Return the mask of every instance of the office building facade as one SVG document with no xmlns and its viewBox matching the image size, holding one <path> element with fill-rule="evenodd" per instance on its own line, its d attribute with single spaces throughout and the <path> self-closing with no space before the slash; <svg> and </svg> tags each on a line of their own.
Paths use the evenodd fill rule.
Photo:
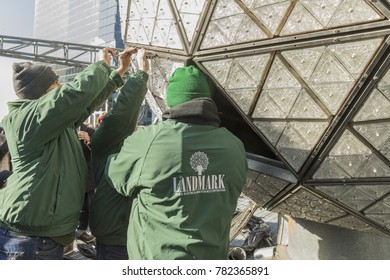
<svg viewBox="0 0 390 280">
<path fill-rule="evenodd" d="M 53 41 L 57 41 L 98 46 L 112 47 L 122 49 L 124 48 L 120 27 L 119 0 L 87 0 L 83 1 L 71 0 L 52 1 L 48 0 L 35 0 L 34 38 Z M 78 67 L 59 65 L 52 65 L 59 75 L 61 83 L 73 80 L 74 76 L 83 69 Z M 90 122 L 94 123 L 97 116 L 103 111 L 107 111 L 111 105 L 111 98 L 92 116 Z"/>
</svg>

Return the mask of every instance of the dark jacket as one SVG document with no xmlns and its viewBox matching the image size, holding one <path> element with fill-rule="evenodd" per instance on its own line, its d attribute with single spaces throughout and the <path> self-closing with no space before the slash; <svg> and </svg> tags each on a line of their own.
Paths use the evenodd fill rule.
<svg viewBox="0 0 390 280">
<path fill-rule="evenodd" d="M 104 176 L 104 169 L 108 156 L 119 151 L 125 138 L 133 132 L 137 123 L 137 119 L 140 107 L 147 91 L 147 85 L 148 75 L 142 71 L 137 71 L 134 76 L 131 76 L 122 88 L 112 108 L 106 115 L 94 134 L 92 140 L 92 155 L 94 176 L 97 184 L 96 192 L 92 201 L 90 217 L 90 225 L 92 233 L 100 244 L 126 246 L 127 234 L 127 230 L 131 205 L 131 198 L 127 197 L 121 195 L 112 188 Z"/>
<path fill-rule="evenodd" d="M 6 137 L 3 131 L 0 134 L 0 171 L 10 171 L 12 170 L 11 157 L 10 157 L 8 145 Z"/>
<path fill-rule="evenodd" d="M 87 180 L 85 190 L 86 193 L 88 193 L 95 189 L 95 185 L 96 186 L 93 174 L 92 167 L 91 150 L 90 143 L 85 143 L 85 141 L 84 140 L 80 140 L 80 142 L 86 162 L 87 166 Z M 93 135 L 95 131 L 95 129 L 91 126 L 87 125 L 83 123 L 78 130 L 82 131 L 87 132 L 89 136 L 91 141 Z"/>
<path fill-rule="evenodd" d="M 12 167 L 10 154 L 9 152 L 7 140 L 3 130 L 3 128 L 1 128 L 0 137 L 0 189 L 6 186 L 6 182 L 8 178 L 12 173 Z"/>
<path fill-rule="evenodd" d="M 245 151 L 242 142 L 225 128 L 219 127 L 219 119 L 216 105 L 211 99 L 199 98 L 174 107 L 164 116 L 168 119 L 157 124 L 139 129 L 126 139 L 120 152 L 110 157 L 106 166 L 106 176 L 117 191 L 127 197 L 134 197 L 131 211 L 127 243 L 127 248 L 130 259 L 227 259 L 228 255 L 230 226 L 240 193 L 246 181 L 247 164 Z"/>
<path fill-rule="evenodd" d="M 83 202 L 86 177 L 86 164 L 75 129 L 119 86 L 123 83 L 120 76 L 103 62 L 98 62 L 89 66 L 76 76 L 75 80 L 49 92 L 36 100 L 18 100 L 8 103 L 9 113 L 3 120 L 4 128 L 7 136 L 10 153 L 12 158 L 13 174 L 8 178 L 7 187 L 0 190 L 0 227 L 31 236 L 48 236 L 63 244 L 72 242 L 79 215 Z"/>
</svg>

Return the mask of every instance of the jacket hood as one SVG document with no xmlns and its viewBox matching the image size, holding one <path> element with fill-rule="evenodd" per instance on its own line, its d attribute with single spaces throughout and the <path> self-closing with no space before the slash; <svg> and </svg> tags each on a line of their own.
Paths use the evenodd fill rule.
<svg viewBox="0 0 390 280">
<path fill-rule="evenodd" d="M 11 114 L 12 116 L 12 112 L 18 109 L 27 102 L 32 102 L 35 100 L 22 99 L 19 99 L 15 100 L 7 102 L 8 112 L 3 118 L 1 121 L 2 121 L 3 126 L 5 126 L 7 121 L 8 119 L 9 121 Z M 15 117 L 11 117 L 12 120 Z"/>
<path fill-rule="evenodd" d="M 198 98 L 175 106 L 163 113 L 163 120 L 169 119 L 187 123 L 201 124 L 206 125 L 211 125 L 219 127 L 221 122 L 218 113 L 217 106 L 211 98 Z"/>
<path fill-rule="evenodd" d="M 35 100 L 23 99 L 16 99 L 18 100 L 9 101 L 7 104 L 9 112 L 13 111 L 13 110 L 18 108 L 27 102 L 31 102 Z"/>
</svg>

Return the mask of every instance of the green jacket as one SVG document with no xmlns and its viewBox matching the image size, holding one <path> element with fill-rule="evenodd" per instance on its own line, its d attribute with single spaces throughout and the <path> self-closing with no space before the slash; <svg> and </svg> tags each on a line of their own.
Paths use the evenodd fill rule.
<svg viewBox="0 0 390 280">
<path fill-rule="evenodd" d="M 95 132 L 92 138 L 91 146 L 92 152 L 92 161 L 94 176 L 97 187 L 91 204 L 90 219 L 90 225 L 92 233 L 100 244 L 126 246 L 127 234 L 127 230 L 131 205 L 131 198 L 122 196 L 111 187 L 104 176 L 104 170 L 107 159 L 110 154 L 119 152 L 124 139 L 134 131 L 137 121 L 139 109 L 144 99 L 147 89 L 148 74 L 142 71 L 138 71 L 127 80 L 116 100 L 112 108 L 106 115 L 104 119 Z"/>
<path fill-rule="evenodd" d="M 13 174 L 9 177 L 6 188 L 0 190 L 0 227 L 26 235 L 51 237 L 62 244 L 72 242 L 83 202 L 86 179 L 86 164 L 75 128 L 79 126 L 117 87 L 123 84 L 122 78 L 108 67 L 104 62 L 98 62 L 89 66 L 76 76 L 73 82 L 67 83 L 35 100 L 18 100 L 8 103 L 10 113 L 3 119 L 13 166 Z"/>
<path fill-rule="evenodd" d="M 227 259 L 228 255 L 230 226 L 240 193 L 246 181 L 247 164 L 244 146 L 240 140 L 224 128 L 219 127 L 219 119 L 216 105 L 211 99 L 199 98 L 172 108 L 166 116 L 167 120 L 138 130 L 125 140 L 120 153 L 111 156 L 108 160 L 106 168 L 106 175 L 116 190 L 123 195 L 129 197 L 134 196 L 129 223 L 127 246 L 129 259 Z"/>
</svg>

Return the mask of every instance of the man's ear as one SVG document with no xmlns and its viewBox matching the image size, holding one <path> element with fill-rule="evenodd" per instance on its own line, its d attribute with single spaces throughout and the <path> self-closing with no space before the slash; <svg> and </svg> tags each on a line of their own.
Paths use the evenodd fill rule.
<svg viewBox="0 0 390 280">
<path fill-rule="evenodd" d="M 57 81 L 55 81 L 48 89 L 45 93 L 46 94 L 52 90 L 56 88 L 62 87 L 61 86 L 61 84 Z"/>
</svg>

